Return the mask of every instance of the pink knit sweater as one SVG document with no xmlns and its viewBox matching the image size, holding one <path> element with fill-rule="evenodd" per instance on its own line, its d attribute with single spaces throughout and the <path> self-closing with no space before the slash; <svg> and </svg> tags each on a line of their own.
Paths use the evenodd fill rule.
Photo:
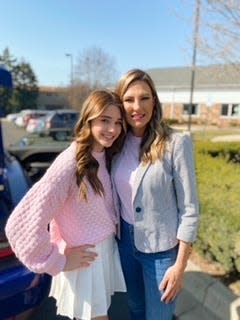
<svg viewBox="0 0 240 320">
<path fill-rule="evenodd" d="M 32 187 L 16 207 L 8 220 L 6 227 L 6 234 L 11 245 L 17 257 L 31 270 L 38 273 L 44 272 L 55 275 L 63 270 L 66 262 L 66 258 L 63 253 L 66 246 L 73 247 L 85 244 L 96 244 L 105 239 L 115 232 L 116 219 L 113 206 L 112 193 L 110 178 L 105 165 L 105 152 L 92 154 L 99 163 L 98 177 L 102 181 L 105 191 L 105 198 L 95 194 L 88 184 L 88 200 L 87 202 L 79 198 L 75 175 L 76 163 L 75 157 L 76 145 L 74 141 L 69 147 L 58 156 L 42 178 Z M 50 223 L 50 231 L 47 230 Z"/>
</svg>

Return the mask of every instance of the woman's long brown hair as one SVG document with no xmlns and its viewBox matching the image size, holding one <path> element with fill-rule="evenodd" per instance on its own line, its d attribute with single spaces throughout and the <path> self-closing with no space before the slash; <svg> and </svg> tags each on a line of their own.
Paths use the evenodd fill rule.
<svg viewBox="0 0 240 320">
<path fill-rule="evenodd" d="M 77 145 L 76 156 L 77 165 L 76 172 L 76 178 L 79 189 L 79 196 L 87 201 L 87 181 L 97 195 L 104 196 L 104 188 L 97 175 L 99 165 L 96 159 L 92 155 L 93 137 L 91 131 L 91 121 L 99 117 L 109 105 L 113 105 L 119 108 L 123 121 L 122 130 L 119 136 L 110 148 L 106 148 L 106 164 L 109 171 L 110 171 L 111 161 L 114 154 L 120 151 L 124 141 L 126 130 L 126 125 L 125 123 L 123 109 L 121 101 L 115 93 L 107 90 L 96 90 L 90 94 L 83 104 L 81 111 L 80 117 L 74 129 L 75 139 Z"/>
</svg>

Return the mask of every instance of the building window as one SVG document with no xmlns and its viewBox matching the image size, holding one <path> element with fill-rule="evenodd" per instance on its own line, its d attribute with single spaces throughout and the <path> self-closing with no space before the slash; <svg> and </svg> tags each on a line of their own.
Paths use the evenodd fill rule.
<svg viewBox="0 0 240 320">
<path fill-rule="evenodd" d="M 222 104 L 221 112 L 221 116 L 232 117 L 240 117 L 240 104 Z"/>
<path fill-rule="evenodd" d="M 230 105 L 226 104 L 222 104 L 221 115 L 223 116 L 227 116 L 228 114 L 228 106 Z"/>
<path fill-rule="evenodd" d="M 233 104 L 232 107 L 232 112 L 231 110 L 232 116 L 236 116 L 239 117 L 240 115 L 240 104 Z"/>
<path fill-rule="evenodd" d="M 199 111 L 198 105 L 196 104 L 192 104 L 191 116 L 192 115 L 198 115 Z M 189 113 L 190 104 L 184 104 L 183 107 L 183 113 L 184 115 L 188 115 Z"/>
</svg>

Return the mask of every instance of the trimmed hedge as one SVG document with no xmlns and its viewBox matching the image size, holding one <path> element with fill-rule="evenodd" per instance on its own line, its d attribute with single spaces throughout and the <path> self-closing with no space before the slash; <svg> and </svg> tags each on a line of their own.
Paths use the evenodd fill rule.
<svg viewBox="0 0 240 320">
<path fill-rule="evenodd" d="M 228 273 L 233 273 L 240 272 L 240 163 L 234 161 L 240 157 L 240 143 L 222 143 L 200 142 L 195 142 L 196 168 L 197 179 L 200 204 L 200 225 L 197 240 L 194 247 L 209 259 L 220 262 Z"/>
</svg>

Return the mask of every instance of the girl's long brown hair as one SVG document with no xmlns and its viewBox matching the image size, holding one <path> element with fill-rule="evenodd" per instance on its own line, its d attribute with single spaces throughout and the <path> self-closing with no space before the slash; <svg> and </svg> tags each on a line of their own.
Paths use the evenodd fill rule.
<svg viewBox="0 0 240 320">
<path fill-rule="evenodd" d="M 104 189 L 102 184 L 97 175 L 99 165 L 96 159 L 92 155 L 93 137 L 91 131 L 91 121 L 100 116 L 109 105 L 113 105 L 119 108 L 123 121 L 122 130 L 119 136 L 110 148 L 106 148 L 106 164 L 109 171 L 113 155 L 121 150 L 124 141 L 126 130 L 126 125 L 125 123 L 123 109 L 121 101 L 115 93 L 107 90 L 96 90 L 90 94 L 83 104 L 81 111 L 80 117 L 74 129 L 75 136 L 75 140 L 77 144 L 76 157 L 77 164 L 76 173 L 76 178 L 79 189 L 79 196 L 87 201 L 87 186 L 86 182 L 87 180 L 95 193 L 104 196 Z"/>
<path fill-rule="evenodd" d="M 155 103 L 152 116 L 150 121 L 146 129 L 142 140 L 140 152 L 140 160 L 145 164 L 149 162 L 154 163 L 158 159 L 162 159 L 163 156 L 166 149 L 166 144 L 170 137 L 172 130 L 164 121 L 163 118 L 162 106 L 158 97 L 153 81 L 149 75 L 145 71 L 138 69 L 132 69 L 122 76 L 118 82 L 116 86 L 115 91 L 118 95 L 122 102 L 125 93 L 131 84 L 136 81 L 142 81 L 146 83 L 151 90 Z"/>
</svg>

